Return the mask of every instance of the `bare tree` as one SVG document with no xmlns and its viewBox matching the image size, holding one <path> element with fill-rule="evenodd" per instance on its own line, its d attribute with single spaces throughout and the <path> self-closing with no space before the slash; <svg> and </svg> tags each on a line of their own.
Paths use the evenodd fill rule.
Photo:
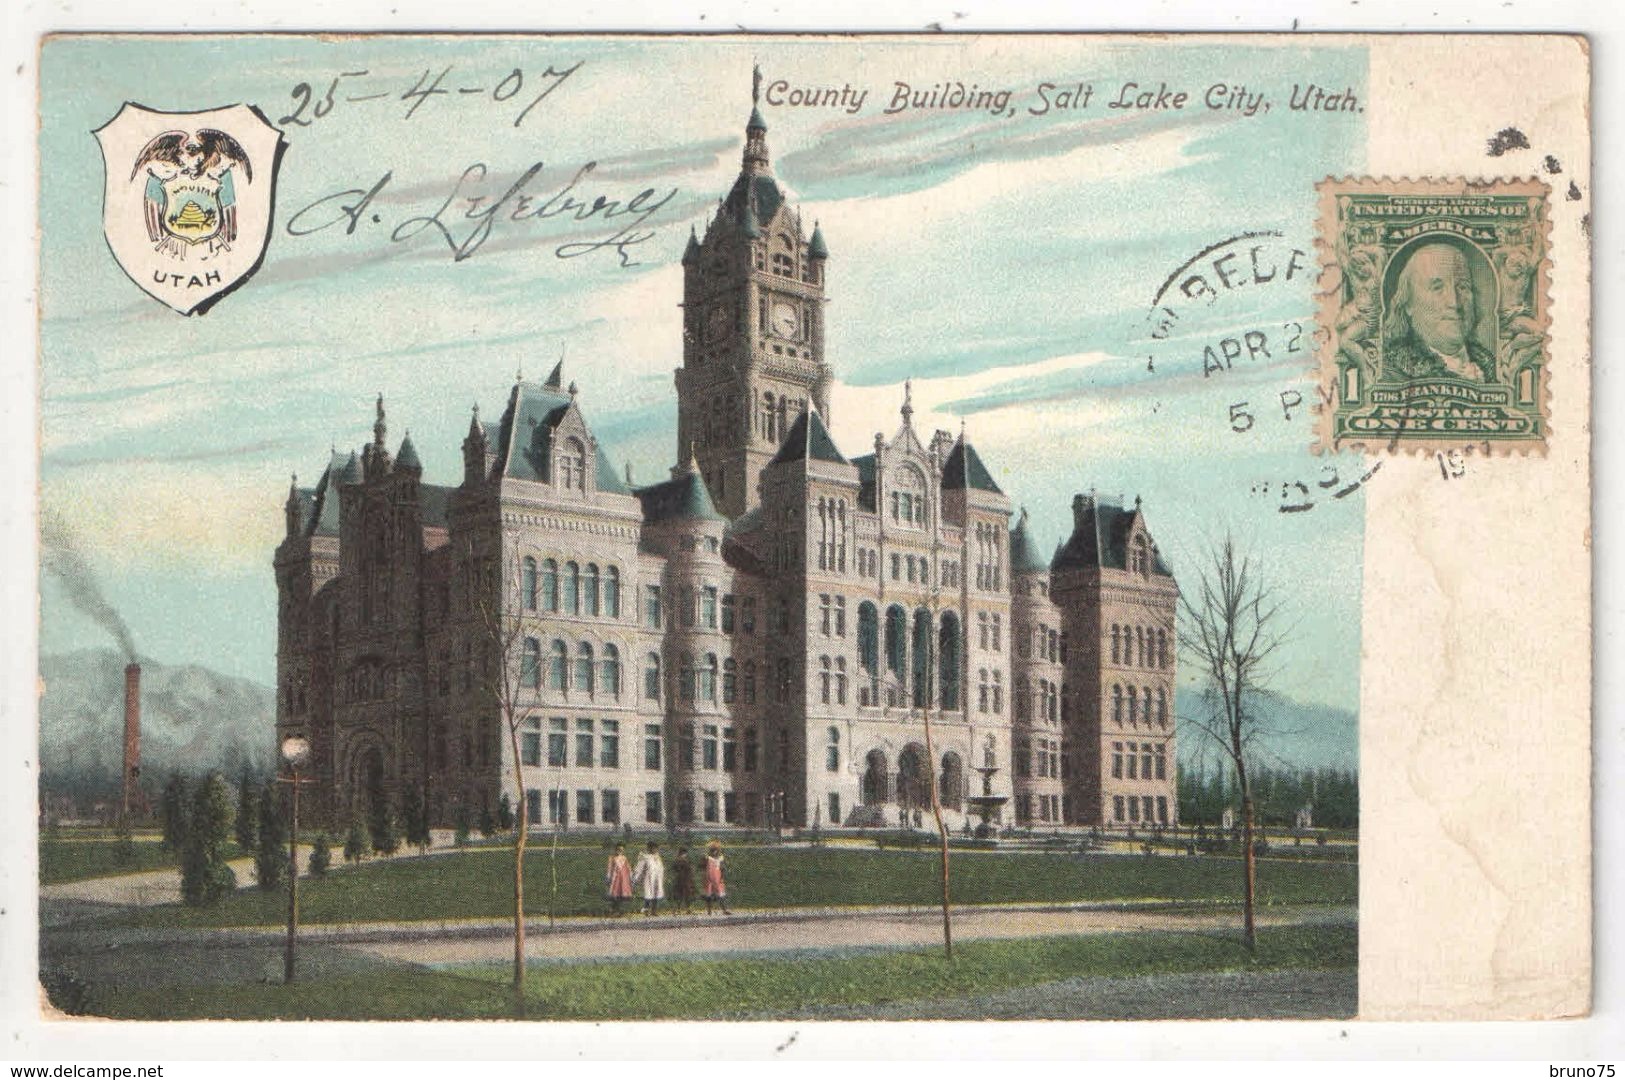
<svg viewBox="0 0 1625 1080">
<path fill-rule="evenodd" d="M 529 824 L 521 751 L 521 731 L 535 711 L 534 694 L 526 694 L 528 681 L 539 685 L 541 658 L 538 650 L 526 655 L 525 581 L 517 554 L 507 559 L 475 556 L 471 547 L 466 550 L 475 632 L 481 637 L 485 653 L 480 669 L 483 686 L 506 728 L 516 789 L 518 793 L 514 838 L 513 887 L 513 987 L 516 1015 L 524 1015 L 525 931 L 524 906 L 524 860 Z"/>
<path fill-rule="evenodd" d="M 1281 606 L 1274 589 L 1261 578 L 1252 557 L 1238 554 L 1234 538 L 1228 535 L 1210 551 L 1193 587 L 1181 591 L 1179 647 L 1208 683 L 1199 711 L 1186 719 L 1210 736 L 1231 760 L 1241 798 L 1244 850 L 1244 944 L 1250 951 L 1255 948 L 1256 862 L 1254 848 L 1255 813 L 1247 759 L 1263 729 L 1252 707 L 1256 696 L 1265 689 L 1269 661 L 1284 639 L 1280 624 Z"/>
<path fill-rule="evenodd" d="M 941 901 L 945 958 L 952 962 L 953 952 L 950 896 L 950 850 L 949 837 L 943 814 L 931 715 L 933 703 L 938 701 L 935 674 L 939 644 L 940 579 L 939 538 L 933 527 L 931 581 L 926 607 L 929 617 L 921 675 L 924 685 L 918 689 L 918 697 L 921 703 L 926 751 L 926 780 L 931 794 L 931 805 L 940 843 Z"/>
</svg>

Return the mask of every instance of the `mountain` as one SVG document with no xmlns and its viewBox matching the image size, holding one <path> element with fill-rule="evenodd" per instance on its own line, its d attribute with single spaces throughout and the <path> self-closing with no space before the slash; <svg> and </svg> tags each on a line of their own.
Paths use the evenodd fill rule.
<svg viewBox="0 0 1625 1080">
<path fill-rule="evenodd" d="M 233 778 L 245 767 L 266 775 L 273 769 L 275 697 L 272 688 L 193 665 L 169 665 L 142 659 L 141 706 L 142 730 L 141 765 L 149 798 L 155 797 L 164 780 L 174 770 L 192 773 L 216 769 Z M 40 749 L 42 791 L 96 796 L 116 790 L 121 775 L 125 655 L 113 650 L 84 650 L 41 656 Z"/>
<path fill-rule="evenodd" d="M 1253 697 L 1251 707 L 1259 717 L 1258 760 L 1273 768 L 1359 770 L 1358 718 L 1354 712 L 1329 706 L 1301 702 L 1266 691 Z M 1179 758 L 1188 766 L 1202 759 L 1211 762 L 1222 759 L 1222 752 L 1207 734 L 1188 721 L 1179 726 Z M 1180 716 L 1197 715 L 1201 705 L 1201 694 L 1192 688 L 1180 687 L 1177 704 Z"/>
</svg>

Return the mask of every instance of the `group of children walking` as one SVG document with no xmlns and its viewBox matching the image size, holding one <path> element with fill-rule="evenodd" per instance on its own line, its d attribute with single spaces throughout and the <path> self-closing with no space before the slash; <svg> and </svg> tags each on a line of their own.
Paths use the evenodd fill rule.
<svg viewBox="0 0 1625 1080">
<path fill-rule="evenodd" d="M 606 870 L 606 889 L 612 915 L 620 916 L 622 907 L 638 890 L 643 902 L 643 915 L 656 916 L 661 899 L 665 899 L 665 869 L 657 841 L 649 841 L 634 868 L 628 861 L 623 843 L 617 843 Z M 730 915 L 723 870 L 724 856 L 720 842 L 713 840 L 708 845 L 701 863 L 706 914 L 713 914 L 718 906 L 724 915 Z M 685 914 L 691 913 L 694 891 L 694 868 L 686 847 L 679 847 L 672 868 L 672 901 Z"/>
</svg>

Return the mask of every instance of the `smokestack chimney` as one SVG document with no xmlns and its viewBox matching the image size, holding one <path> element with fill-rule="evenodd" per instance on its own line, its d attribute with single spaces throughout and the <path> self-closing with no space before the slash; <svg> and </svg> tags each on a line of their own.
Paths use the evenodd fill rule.
<svg viewBox="0 0 1625 1080">
<path fill-rule="evenodd" d="M 123 774 L 122 807 L 124 816 L 128 818 L 134 809 L 145 803 L 139 787 L 140 757 L 140 683 L 141 669 L 139 663 L 130 663 L 125 670 Z"/>
</svg>

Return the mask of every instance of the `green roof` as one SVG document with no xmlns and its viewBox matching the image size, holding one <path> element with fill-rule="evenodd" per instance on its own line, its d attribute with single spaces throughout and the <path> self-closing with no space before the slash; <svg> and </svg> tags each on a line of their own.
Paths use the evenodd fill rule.
<svg viewBox="0 0 1625 1080">
<path fill-rule="evenodd" d="M 1047 573 L 1049 569 L 1049 561 L 1042 556 L 1030 530 L 1027 512 L 1023 507 L 1017 523 L 1010 536 L 1010 557 L 1013 574 L 1036 573 Z"/>
<path fill-rule="evenodd" d="M 403 440 L 396 458 L 396 466 L 422 470 L 422 465 L 408 432 Z"/>
<path fill-rule="evenodd" d="M 765 122 L 758 108 L 753 106 L 747 125 L 747 131 L 751 129 L 768 130 Z"/>
<path fill-rule="evenodd" d="M 1087 499 L 1080 496 L 1075 509 L 1075 527 L 1073 533 L 1056 554 L 1051 564 L 1051 569 L 1095 568 L 1128 569 L 1127 541 L 1136 519 L 1143 516 L 1139 508 L 1126 509 L 1119 504 Z M 1163 576 L 1172 576 L 1153 543 L 1152 570 Z"/>
<path fill-rule="evenodd" d="M 809 243 L 808 252 L 809 256 L 815 258 L 828 258 L 829 254 L 827 246 L 819 225 L 815 224 L 815 228 Z"/>
<path fill-rule="evenodd" d="M 1003 494 L 972 445 L 962 437 L 952 449 L 944 464 L 942 478 L 943 490 L 959 490 L 968 488 Z"/>
<path fill-rule="evenodd" d="M 572 397 L 549 388 L 521 382 L 515 385 L 500 424 L 497 444 L 503 459 L 503 476 L 548 483 L 551 478 L 551 447 L 554 430 L 571 405 Z M 598 491 L 624 494 L 631 493 L 601 445 L 597 451 L 595 472 Z"/>
<path fill-rule="evenodd" d="M 647 487 L 637 489 L 635 493 L 642 503 L 645 521 L 650 523 L 675 520 L 694 520 L 726 522 L 726 518 L 716 509 L 703 478 L 696 469 L 690 468 L 687 472 L 671 480 Z"/>
<path fill-rule="evenodd" d="M 860 508 L 873 512 L 877 510 L 876 501 L 876 456 L 872 453 L 852 459 L 851 464 L 857 468 L 860 482 L 859 501 Z"/>
<path fill-rule="evenodd" d="M 783 192 L 774 176 L 768 173 L 742 172 L 724 201 L 725 208 L 749 236 L 758 236 L 762 228 L 777 214 L 785 199 Z"/>
<path fill-rule="evenodd" d="M 801 414 L 791 426 L 784 442 L 770 464 L 776 464 L 805 460 L 821 460 L 845 465 L 850 463 L 841 454 L 815 410 L 809 409 Z"/>
</svg>

